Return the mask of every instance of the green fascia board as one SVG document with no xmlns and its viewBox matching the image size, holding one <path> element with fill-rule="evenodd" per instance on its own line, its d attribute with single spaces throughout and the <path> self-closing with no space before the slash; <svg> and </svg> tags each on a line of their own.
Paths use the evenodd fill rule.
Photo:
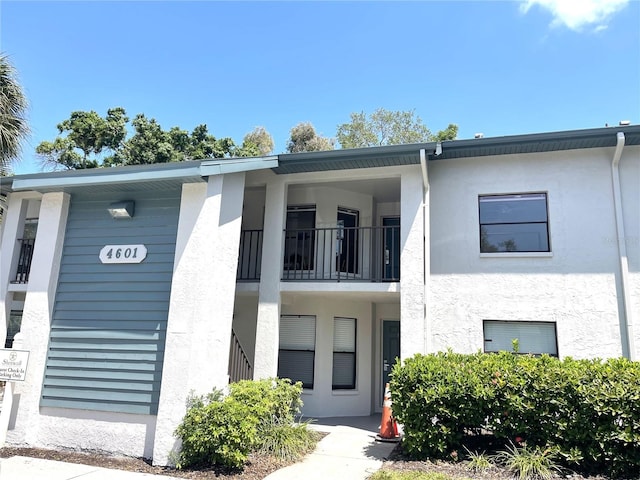
<svg viewBox="0 0 640 480">
<path fill-rule="evenodd" d="M 269 156 L 267 157 L 257 157 L 233 159 L 209 160 L 201 162 L 200 171 L 201 176 L 208 176 L 257 170 L 275 168 L 278 166 L 278 156 Z"/>
<path fill-rule="evenodd" d="M 520 135 L 441 141 L 442 153 L 435 156 L 437 142 L 352 149 L 336 150 L 279 155 L 279 167 L 272 170 L 278 174 L 285 174 L 316 171 L 361 168 L 419 163 L 420 150 L 424 149 L 429 161 L 463 158 L 526 153 L 538 153 L 576 149 L 612 147 L 616 145 L 617 132 L 625 133 L 625 146 L 640 145 L 640 125 L 630 125 L 566 131 L 526 134 Z"/>
<path fill-rule="evenodd" d="M 161 164 L 113 167 L 30 174 L 2 178 L 2 189 L 8 191 L 17 191 L 72 188 L 113 184 L 122 184 L 174 180 L 182 180 L 186 182 L 202 182 L 204 177 L 229 173 L 234 173 L 260 169 L 268 169 L 278 167 L 278 156 L 265 157 L 190 161 Z"/>
<path fill-rule="evenodd" d="M 200 161 L 191 161 L 156 165 L 129 166 L 78 170 L 23 175 L 13 177 L 12 191 L 32 190 L 76 187 L 146 182 L 175 179 L 192 179 L 192 181 L 201 181 Z"/>
</svg>

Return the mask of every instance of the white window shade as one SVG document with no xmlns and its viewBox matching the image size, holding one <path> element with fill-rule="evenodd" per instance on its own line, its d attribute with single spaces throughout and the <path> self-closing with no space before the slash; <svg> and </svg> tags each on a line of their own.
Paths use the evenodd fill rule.
<svg viewBox="0 0 640 480">
<path fill-rule="evenodd" d="M 484 352 L 513 351 L 513 340 L 517 338 L 519 349 L 518 353 L 524 353 L 539 354 L 546 353 L 557 357 L 556 324 L 551 322 L 507 321 L 500 321 L 484 320 Z"/>
<path fill-rule="evenodd" d="M 302 382 L 304 388 L 313 388 L 314 380 L 315 346 L 315 316 L 282 316 L 280 320 L 279 340 L 278 377 L 290 379 L 294 382 Z"/>
<path fill-rule="evenodd" d="M 315 317 L 311 316 L 283 316 L 280 321 L 279 340 L 281 349 L 310 350 L 315 350 Z"/>
<path fill-rule="evenodd" d="M 356 381 L 356 319 L 338 317 L 334 319 L 334 339 L 333 354 L 332 385 L 333 389 L 355 389 Z"/>
<path fill-rule="evenodd" d="M 354 352 L 356 344 L 356 320 L 351 318 L 334 318 L 334 352 Z"/>
</svg>

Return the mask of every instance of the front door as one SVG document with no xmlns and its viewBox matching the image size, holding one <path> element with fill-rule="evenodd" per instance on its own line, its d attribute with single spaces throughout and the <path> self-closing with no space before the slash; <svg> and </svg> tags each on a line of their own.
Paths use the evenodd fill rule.
<svg viewBox="0 0 640 480">
<path fill-rule="evenodd" d="M 396 359 L 400 357 L 400 321 L 394 320 L 383 320 L 383 329 L 382 340 L 383 340 L 382 351 L 383 362 L 382 369 L 382 391 L 383 397 L 386 383 L 388 383 L 391 371 L 396 362 Z"/>
<path fill-rule="evenodd" d="M 382 219 L 383 231 L 383 244 L 384 274 L 383 281 L 399 281 L 400 277 L 400 217 L 385 217 Z"/>
</svg>

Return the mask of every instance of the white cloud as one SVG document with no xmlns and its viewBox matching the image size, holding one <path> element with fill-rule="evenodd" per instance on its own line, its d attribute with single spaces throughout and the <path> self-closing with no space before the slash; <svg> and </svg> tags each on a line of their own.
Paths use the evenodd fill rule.
<svg viewBox="0 0 640 480">
<path fill-rule="evenodd" d="M 607 28 L 606 24 L 609 18 L 624 8 L 631 0 L 525 0 L 520 9 L 526 14 L 535 4 L 547 10 L 553 15 L 552 27 L 563 25 L 574 31 L 580 31 L 586 27 L 594 27 L 594 31 L 600 31 Z"/>
</svg>

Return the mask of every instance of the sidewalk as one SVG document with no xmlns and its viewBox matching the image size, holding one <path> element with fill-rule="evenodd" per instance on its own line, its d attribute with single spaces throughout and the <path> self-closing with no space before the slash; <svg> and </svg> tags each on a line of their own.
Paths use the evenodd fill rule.
<svg viewBox="0 0 640 480">
<path fill-rule="evenodd" d="M 376 442 L 375 437 L 378 432 L 380 421 L 380 414 L 367 417 L 342 417 L 318 419 L 311 425 L 314 430 L 330 433 L 320 441 L 315 451 L 306 457 L 304 461 L 289 466 L 279 470 L 267 476 L 265 480 L 325 480 L 329 478 L 345 478 L 351 480 L 363 480 L 382 467 L 383 461 L 395 447 L 397 443 L 388 443 Z"/>
<path fill-rule="evenodd" d="M 367 417 L 342 417 L 318 419 L 311 424 L 311 428 L 328 434 L 319 443 L 315 451 L 299 463 L 288 466 L 267 476 L 265 480 L 326 480 L 330 478 L 347 478 L 351 480 L 364 480 L 382 466 L 382 462 L 391 452 L 397 444 L 375 442 L 375 436 L 379 429 L 380 414 Z M 14 456 L 9 458 L 0 458 L 0 480 L 164 480 L 177 477 L 140 473 L 27 457 Z"/>
<path fill-rule="evenodd" d="M 155 475 L 103 468 L 92 466 L 27 457 L 15 456 L 8 458 L 0 458 L 0 480 L 116 480 L 156 480 L 176 478 L 174 477 Z"/>
</svg>

